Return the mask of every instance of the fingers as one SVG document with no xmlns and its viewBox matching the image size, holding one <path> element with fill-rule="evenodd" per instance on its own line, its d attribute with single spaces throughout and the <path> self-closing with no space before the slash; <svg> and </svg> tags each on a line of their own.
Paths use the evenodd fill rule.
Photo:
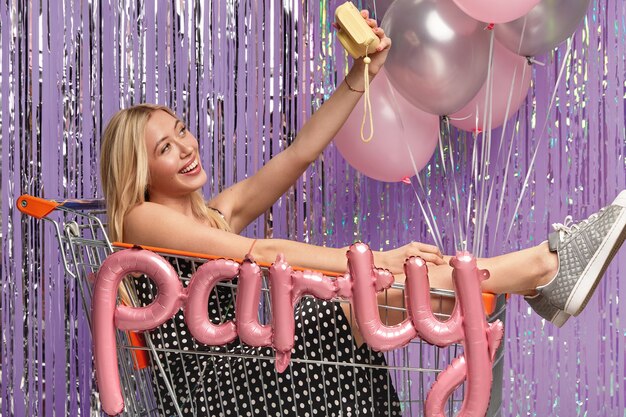
<svg viewBox="0 0 626 417">
<path fill-rule="evenodd" d="M 361 14 L 364 19 L 369 26 L 374 29 L 377 27 L 377 23 L 375 19 L 373 19 L 369 18 L 369 11 L 365 9 L 363 10 L 361 10 Z"/>
<path fill-rule="evenodd" d="M 419 256 L 427 262 L 433 263 L 437 265 L 442 265 L 447 263 L 438 247 L 434 245 L 425 244 L 420 242 L 411 242 L 408 246 L 408 256 Z"/>
<path fill-rule="evenodd" d="M 442 258 L 432 253 L 424 252 L 420 254 L 420 256 L 424 261 L 432 263 L 438 265 L 442 265 L 440 264 L 445 263 Z"/>
<path fill-rule="evenodd" d="M 376 49 L 376 52 L 379 52 L 389 48 L 391 45 L 391 41 L 386 35 L 383 29 L 377 26 L 377 21 L 369 17 L 369 10 L 364 9 L 359 12 L 369 27 L 371 27 L 374 33 L 379 37 L 381 41 Z M 336 22 L 332 22 L 331 26 L 337 30 L 342 30 Z"/>
<path fill-rule="evenodd" d="M 390 48 L 392 43 L 391 39 L 383 35 L 385 34 L 383 32 L 379 46 L 376 49 L 377 52 L 383 51 L 384 50 Z"/>
<path fill-rule="evenodd" d="M 418 243 L 419 247 L 421 251 L 427 252 L 435 254 L 440 257 L 444 257 L 443 256 L 440 250 L 437 246 L 422 243 Z"/>
<path fill-rule="evenodd" d="M 383 28 L 377 26 L 377 23 L 375 19 L 367 19 L 366 17 L 366 22 L 372 29 L 374 33 L 378 36 L 381 41 L 379 45 L 376 49 L 377 52 L 387 49 L 391 46 L 391 39 L 387 37 Z"/>
</svg>

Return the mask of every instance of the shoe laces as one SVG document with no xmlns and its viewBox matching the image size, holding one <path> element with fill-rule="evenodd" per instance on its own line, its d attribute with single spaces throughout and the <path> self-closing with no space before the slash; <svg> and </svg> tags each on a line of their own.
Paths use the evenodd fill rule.
<svg viewBox="0 0 626 417">
<path fill-rule="evenodd" d="M 566 216 L 563 223 L 553 223 L 552 226 L 555 231 L 564 233 L 565 234 L 570 234 L 586 226 L 591 222 L 596 220 L 605 209 L 606 207 L 601 209 L 597 212 L 592 214 L 588 218 L 577 223 L 573 223 L 573 218 L 570 214 Z"/>
</svg>

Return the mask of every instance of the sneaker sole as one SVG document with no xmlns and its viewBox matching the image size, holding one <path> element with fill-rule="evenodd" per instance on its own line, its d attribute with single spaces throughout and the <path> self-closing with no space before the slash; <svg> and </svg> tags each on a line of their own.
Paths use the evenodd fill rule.
<svg viewBox="0 0 626 417">
<path fill-rule="evenodd" d="M 569 314 L 575 316 L 579 315 L 588 303 L 608 266 L 623 242 L 626 238 L 626 210 L 623 210 L 608 235 L 602 243 L 583 272 L 581 278 L 574 287 L 565 305 L 564 311 Z M 622 191 L 611 204 L 626 208 L 626 191 Z"/>
<path fill-rule="evenodd" d="M 556 326 L 560 328 L 566 323 L 570 316 L 570 314 L 566 313 L 563 311 L 559 311 L 557 314 L 550 319 L 550 322 Z"/>
</svg>

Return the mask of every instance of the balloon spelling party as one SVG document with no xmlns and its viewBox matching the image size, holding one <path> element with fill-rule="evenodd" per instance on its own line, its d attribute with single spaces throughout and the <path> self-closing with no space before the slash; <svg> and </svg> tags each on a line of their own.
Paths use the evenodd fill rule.
<svg viewBox="0 0 626 417">
<path fill-rule="evenodd" d="M 503 335 L 502 322 L 486 323 L 479 282 L 488 278 L 488 272 L 477 270 L 475 259 L 469 254 L 460 253 L 451 261 L 454 268 L 453 278 L 457 291 L 457 302 L 452 314 L 445 323 L 434 317 L 431 305 L 426 263 L 419 258 L 410 258 L 405 262 L 407 318 L 398 325 L 386 326 L 379 316 L 376 293 L 390 287 L 394 278 L 388 271 L 375 268 L 372 253 L 365 244 L 353 244 L 347 252 L 349 273 L 336 279 L 309 271 L 294 271 L 280 254 L 269 273 L 273 323 L 269 326 L 259 324 L 257 316 L 261 287 L 261 271 L 251 259 L 241 264 L 224 259 L 209 261 L 196 271 L 187 288 L 183 289 L 177 273 L 166 260 L 150 251 L 139 249 L 126 249 L 109 256 L 101 266 L 94 289 L 93 320 L 94 354 L 97 380 L 104 411 L 111 415 L 118 415 L 124 408 L 117 365 L 115 329 L 139 331 L 154 329 L 167 321 L 182 305 L 186 322 L 193 337 L 206 345 L 221 345 L 233 341 L 238 336 L 250 346 L 272 346 L 276 351 L 276 368 L 280 373 L 286 370 L 294 343 L 294 306 L 306 295 L 328 300 L 337 297 L 349 299 L 354 309 L 356 321 L 366 343 L 375 350 L 387 351 L 403 347 L 417 336 L 437 346 L 445 346 L 462 341 L 465 353 L 442 372 L 430 391 L 426 406 L 428 416 L 441 416 L 450 393 L 466 380 L 467 391 L 460 416 L 485 415 L 489 401 L 492 380 L 491 369 L 494 357 Z M 160 289 L 151 306 L 136 308 L 116 305 L 116 290 L 125 276 L 131 272 L 145 273 L 153 279 Z M 206 317 L 209 295 L 219 281 L 230 280 L 239 274 L 240 278 L 236 312 L 237 320 L 215 325 Z"/>
</svg>

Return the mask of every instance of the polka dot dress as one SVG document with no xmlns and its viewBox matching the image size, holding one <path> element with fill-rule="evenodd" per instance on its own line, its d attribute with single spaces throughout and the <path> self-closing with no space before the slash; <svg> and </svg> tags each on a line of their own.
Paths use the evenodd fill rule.
<svg viewBox="0 0 626 417">
<path fill-rule="evenodd" d="M 296 308 L 295 348 L 292 352 L 292 362 L 285 372 L 279 373 L 275 370 L 273 349 L 252 347 L 242 344 L 237 340 L 225 346 L 206 346 L 194 340 L 184 322 L 182 311 L 151 333 L 151 338 L 156 348 L 170 350 L 157 355 L 175 395 L 175 400 L 169 393 L 166 382 L 155 366 L 153 390 L 161 409 L 159 415 L 177 416 L 176 402 L 182 416 L 392 416 L 401 415 L 398 398 L 387 370 L 379 368 L 386 365 L 385 356 L 364 346 L 357 348 L 353 342 L 349 323 L 341 308 L 333 303 L 305 297 Z M 218 286 L 209 297 L 209 317 L 214 324 L 234 319 L 234 286 Z M 134 278 L 142 305 L 150 304 L 156 294 L 156 289 L 146 277 Z M 182 276 L 191 277 L 191 265 L 178 260 L 176 264 Z"/>
</svg>

